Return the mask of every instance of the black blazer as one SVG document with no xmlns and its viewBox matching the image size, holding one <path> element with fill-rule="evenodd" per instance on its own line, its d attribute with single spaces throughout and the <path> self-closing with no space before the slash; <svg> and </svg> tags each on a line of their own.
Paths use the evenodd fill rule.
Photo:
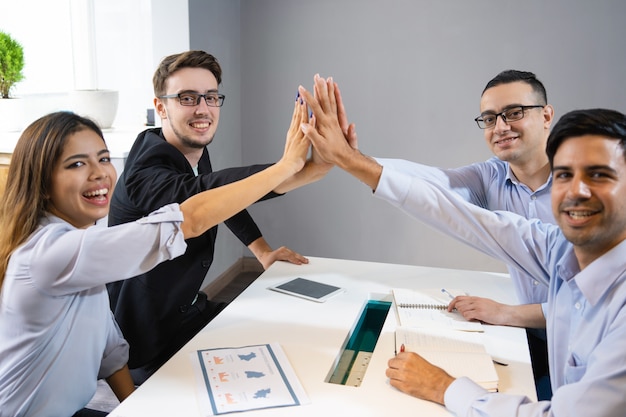
<svg viewBox="0 0 626 417">
<path fill-rule="evenodd" d="M 144 365 L 169 349 L 169 342 L 181 324 L 182 314 L 192 302 L 199 290 L 213 260 L 217 229 L 217 225 L 200 236 L 186 241 L 188 247 L 184 255 L 162 263 L 147 273 L 127 280 L 114 282 L 107 286 L 113 313 L 130 347 L 129 368 L 136 368 Z M 134 221 L 165 205 L 175 202 L 180 203 L 199 192 L 233 182 L 265 169 L 268 165 L 258 165 L 229 169 L 213 172 L 208 152 L 205 147 L 198 166 L 199 176 L 195 175 L 186 157 L 164 139 L 159 128 L 146 130 L 139 135 L 131 149 L 113 194 L 108 221 L 110 226 Z M 244 210 L 227 220 L 225 224 L 246 247 L 262 235 L 248 212 Z M 270 193 L 262 199 L 276 197 L 276 193 Z"/>
</svg>

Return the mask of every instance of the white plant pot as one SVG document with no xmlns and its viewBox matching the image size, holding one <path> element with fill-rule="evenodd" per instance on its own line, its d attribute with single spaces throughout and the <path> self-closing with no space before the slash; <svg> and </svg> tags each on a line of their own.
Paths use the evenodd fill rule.
<svg viewBox="0 0 626 417">
<path fill-rule="evenodd" d="M 0 132 L 20 132 L 37 119 L 52 112 L 68 109 L 67 93 L 50 93 L 48 94 L 30 94 L 8 99 L 0 99 Z"/>
<path fill-rule="evenodd" d="M 69 102 L 70 110 L 82 116 L 87 117 L 93 120 L 99 125 L 101 129 L 109 129 L 113 124 L 117 111 L 119 95 L 117 90 L 74 90 L 69 93 Z"/>
<path fill-rule="evenodd" d="M 0 99 L 0 131 L 5 132 L 10 132 L 21 131 L 23 128 L 22 114 L 25 106 L 23 100 L 18 98 L 10 98 L 8 99 Z"/>
</svg>

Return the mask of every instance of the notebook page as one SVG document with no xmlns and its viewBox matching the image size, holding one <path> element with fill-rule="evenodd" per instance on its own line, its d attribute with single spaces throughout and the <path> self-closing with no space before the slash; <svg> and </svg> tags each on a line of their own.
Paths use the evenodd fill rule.
<svg viewBox="0 0 626 417">
<path fill-rule="evenodd" d="M 492 391 L 497 389 L 498 377 L 491 357 L 487 352 L 482 341 L 482 334 L 473 332 L 461 332 L 442 329 L 415 328 L 397 327 L 396 332 L 396 346 L 398 351 L 400 345 L 404 344 L 406 351 L 416 352 L 435 365 L 445 370 L 453 377 L 459 377 L 464 376 L 468 377 L 485 388 Z"/>
<path fill-rule="evenodd" d="M 392 289 L 394 300 L 399 321 L 401 326 L 407 326 L 433 328 L 443 328 L 467 331 L 483 332 L 484 328 L 480 322 L 467 320 L 457 311 L 447 312 L 447 306 L 451 299 L 446 295 L 441 293 L 440 289 L 421 290 L 399 289 Z M 453 295 L 464 293 L 458 290 L 451 290 Z"/>
</svg>

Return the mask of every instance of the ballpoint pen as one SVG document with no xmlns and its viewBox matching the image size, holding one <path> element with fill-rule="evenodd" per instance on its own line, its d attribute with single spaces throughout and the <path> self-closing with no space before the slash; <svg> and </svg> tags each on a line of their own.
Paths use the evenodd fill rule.
<svg viewBox="0 0 626 417">
<path fill-rule="evenodd" d="M 493 363 L 503 366 L 508 366 L 508 363 L 504 362 L 503 361 L 499 359 L 497 360 L 492 358 Z"/>
<path fill-rule="evenodd" d="M 399 352 L 404 352 L 405 350 L 405 345 L 403 344 L 401 344 Z M 394 333 L 394 336 L 395 340 L 394 344 L 397 348 L 397 333 Z M 397 355 L 398 353 L 398 351 L 396 349 L 394 352 L 394 355 Z"/>
<path fill-rule="evenodd" d="M 446 294 L 451 298 L 449 299 L 454 299 L 455 297 L 448 291 L 444 288 L 443 289 L 442 287 L 441 292 Z"/>
</svg>

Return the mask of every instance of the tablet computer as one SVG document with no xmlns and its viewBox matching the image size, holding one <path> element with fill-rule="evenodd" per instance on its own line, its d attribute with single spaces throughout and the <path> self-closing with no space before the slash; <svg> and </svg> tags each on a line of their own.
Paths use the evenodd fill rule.
<svg viewBox="0 0 626 417">
<path fill-rule="evenodd" d="M 343 288 L 303 278 L 299 277 L 278 285 L 269 287 L 269 289 L 283 293 L 303 298 L 311 301 L 322 302 L 335 295 L 344 291 Z"/>
</svg>

